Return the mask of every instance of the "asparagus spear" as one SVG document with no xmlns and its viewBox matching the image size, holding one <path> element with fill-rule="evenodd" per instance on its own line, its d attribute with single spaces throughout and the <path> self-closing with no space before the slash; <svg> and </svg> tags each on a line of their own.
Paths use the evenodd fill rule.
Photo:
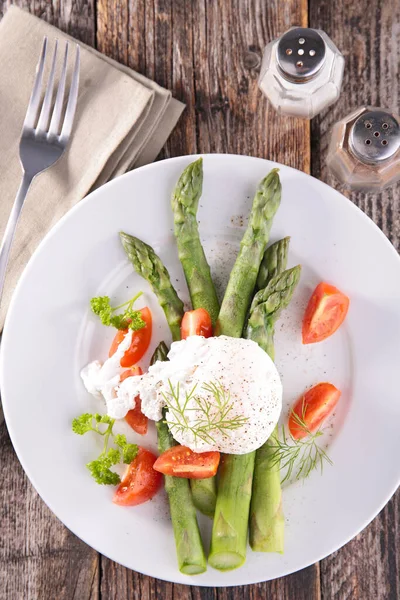
<svg viewBox="0 0 400 600">
<path fill-rule="evenodd" d="M 214 326 L 218 316 L 219 304 L 209 268 L 200 239 L 196 215 L 202 190 L 203 174 L 202 157 L 186 167 L 179 179 L 172 196 L 172 207 L 174 215 L 174 230 L 180 259 L 184 272 L 190 295 L 193 308 L 203 308 L 207 310 Z M 190 482 L 194 504 L 198 510 L 210 517 L 214 515 L 216 499 L 216 477 L 194 480 Z"/>
<path fill-rule="evenodd" d="M 265 288 L 271 279 L 286 269 L 290 241 L 290 237 L 286 237 L 271 245 L 266 250 L 262 261 L 260 267 L 257 279 L 257 284 L 256 286 L 258 290 Z"/>
<path fill-rule="evenodd" d="M 259 344 L 271 357 L 274 361 L 274 352 L 273 341 L 275 323 L 281 311 L 288 306 L 300 276 L 301 267 L 297 266 L 282 273 L 273 278 L 264 289 L 256 293 L 250 308 L 249 317 L 244 332 L 244 337 L 251 339 Z"/>
<path fill-rule="evenodd" d="M 206 571 L 206 560 L 196 516 L 196 511 L 191 494 L 188 480 L 164 475 L 165 487 L 169 500 L 171 519 L 174 532 L 179 570 L 184 574 L 191 575 L 202 573 Z M 164 452 L 176 444 L 164 419 L 160 419 L 156 424 L 158 439 L 158 445 L 160 453 Z M 168 349 L 165 344 L 161 341 L 152 358 L 151 365 L 158 360 L 163 361 L 167 360 Z"/>
<path fill-rule="evenodd" d="M 123 247 L 136 272 L 144 277 L 151 285 L 166 316 L 172 335 L 174 341 L 180 340 L 180 325 L 183 315 L 183 305 L 171 283 L 169 274 L 167 270 L 160 259 L 151 247 L 139 239 L 121 231 L 120 236 Z"/>
<path fill-rule="evenodd" d="M 249 304 L 254 290 L 261 261 L 267 245 L 273 218 L 280 204 L 281 186 L 277 169 L 273 169 L 261 182 L 255 196 L 248 226 L 244 235 L 236 262 L 232 270 L 218 319 L 219 333 L 236 337 L 241 337 Z M 209 562 L 215 569 L 224 570 L 238 568 L 246 559 L 247 535 L 255 452 L 244 455 L 224 455 L 220 476 L 212 534 Z"/>
<path fill-rule="evenodd" d="M 196 511 L 193 501 L 188 480 L 165 476 L 165 485 L 169 500 L 170 510 L 176 545 L 178 565 L 181 572 L 189 575 L 201 573 L 206 570 L 206 560 L 196 516 Z M 121 238 L 124 248 L 136 271 L 146 279 L 152 286 L 165 313 L 174 340 L 180 340 L 180 324 L 183 314 L 183 305 L 171 283 L 168 272 L 152 248 L 140 240 L 124 233 L 120 233 Z M 165 451 L 175 443 L 163 418 L 156 425 L 160 452 Z M 157 349 L 152 359 L 152 363 L 158 360 L 165 360 L 167 356 L 167 347 L 162 342 Z"/>
<path fill-rule="evenodd" d="M 199 236 L 197 217 L 198 202 L 202 192 L 203 172 L 202 157 L 188 166 L 183 172 L 179 179 L 172 196 L 172 207 L 174 215 L 174 231 L 177 243 L 178 251 L 189 290 L 193 309 L 202 308 L 207 310 L 214 326 L 218 316 L 219 304 L 214 285 L 211 277 L 210 270 Z"/>
<path fill-rule="evenodd" d="M 217 332 L 233 337 L 241 337 L 246 315 L 255 286 L 261 261 L 267 245 L 273 218 L 279 206 L 281 198 L 281 186 L 277 168 L 273 169 L 260 183 L 254 198 L 248 226 L 242 240 L 240 250 L 231 274 L 219 314 L 217 325 Z"/>
<path fill-rule="evenodd" d="M 270 460 L 273 453 L 275 440 L 278 434 L 277 426 L 270 438 L 256 451 L 250 512 L 250 544 L 253 551 L 270 552 L 283 552 L 284 544 L 284 520 L 282 508 L 282 496 L 280 480 L 280 465 L 277 463 L 271 466 Z M 253 301 L 245 331 L 245 337 L 257 342 L 274 360 L 274 347 L 273 340 L 275 323 L 281 312 L 289 303 L 299 279 L 301 268 L 299 266 L 274 276 L 271 280 L 267 275 L 267 287 L 257 293 Z M 285 265 L 287 260 L 282 260 L 280 264 Z"/>
<path fill-rule="evenodd" d="M 198 526 L 196 512 L 191 493 L 189 483 L 187 479 L 168 476 L 164 476 L 165 482 L 165 488 L 168 495 L 171 517 L 174 533 L 179 570 L 186 575 L 193 575 L 202 573 L 206 571 L 206 559 Z M 158 443 L 159 451 L 162 452 L 176 444 L 169 431 L 168 426 L 161 420 L 156 423 L 158 438 Z"/>
<path fill-rule="evenodd" d="M 278 434 L 278 427 L 276 426 L 270 438 L 257 450 L 255 459 L 249 525 L 249 542 L 253 551 L 264 552 L 273 552 L 284 553 L 284 517 L 282 507 L 282 497 L 280 467 L 279 463 L 270 464 L 270 460 L 275 451 L 274 446 L 275 440 Z"/>
</svg>

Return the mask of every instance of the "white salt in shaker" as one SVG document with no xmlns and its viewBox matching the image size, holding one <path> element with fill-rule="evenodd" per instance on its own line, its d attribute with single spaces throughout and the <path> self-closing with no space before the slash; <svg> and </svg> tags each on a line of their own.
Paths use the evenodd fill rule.
<svg viewBox="0 0 400 600">
<path fill-rule="evenodd" d="M 327 162 L 328 166 L 337 179 L 353 190 L 368 190 L 378 192 L 400 179 L 400 117 L 390 111 L 382 108 L 363 106 L 340 121 L 336 123 L 333 129 L 328 151 Z"/>
<path fill-rule="evenodd" d="M 307 28 L 293 27 L 284 34 L 267 45 L 264 52 L 259 81 L 259 86 L 261 90 L 278 112 L 283 114 L 310 119 L 339 98 L 344 68 L 344 57 L 324 31 Z"/>
</svg>

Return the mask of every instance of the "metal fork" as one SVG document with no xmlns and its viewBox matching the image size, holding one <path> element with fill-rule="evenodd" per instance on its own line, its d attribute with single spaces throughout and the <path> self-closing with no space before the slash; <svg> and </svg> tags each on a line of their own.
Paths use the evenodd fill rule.
<svg viewBox="0 0 400 600">
<path fill-rule="evenodd" d="M 43 100 L 41 104 L 43 74 L 47 51 L 47 40 L 45 36 L 36 72 L 36 76 L 23 127 L 19 148 L 20 160 L 23 172 L 23 177 L 12 208 L 0 249 L 0 303 L 2 295 L 9 254 L 19 216 L 31 183 L 36 176 L 57 162 L 64 152 L 70 138 L 77 101 L 79 82 L 80 60 L 80 48 L 77 44 L 74 68 L 64 118 L 61 124 L 63 110 L 67 70 L 69 44 L 66 42 L 60 79 L 53 108 L 53 96 L 58 47 L 56 40 L 51 64 L 51 68 Z"/>
</svg>

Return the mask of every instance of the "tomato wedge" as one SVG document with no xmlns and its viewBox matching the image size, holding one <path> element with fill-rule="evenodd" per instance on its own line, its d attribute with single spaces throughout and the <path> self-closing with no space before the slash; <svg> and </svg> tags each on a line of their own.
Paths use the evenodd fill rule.
<svg viewBox="0 0 400 600">
<path fill-rule="evenodd" d="M 141 400 L 138 395 L 135 399 L 135 407 L 126 414 L 125 419 L 126 421 L 135 432 L 141 435 L 146 435 L 148 428 L 148 418 L 142 413 L 141 408 Z M 121 374 L 120 379 L 121 382 L 129 377 L 143 374 L 141 367 L 136 365 L 125 371 Z"/>
<path fill-rule="evenodd" d="M 126 415 L 125 418 L 126 421 L 135 432 L 141 435 L 146 435 L 148 428 L 148 417 L 141 412 L 141 399 L 138 395 L 135 399 L 135 408 L 130 410 Z"/>
<path fill-rule="evenodd" d="M 133 506 L 144 503 L 155 495 L 161 486 L 162 480 L 161 474 L 154 470 L 153 466 L 156 459 L 155 455 L 139 446 L 139 451 L 136 457 L 128 467 L 126 472 L 114 495 L 113 503 L 123 506 Z"/>
<path fill-rule="evenodd" d="M 213 477 L 217 471 L 220 459 L 220 453 L 215 451 L 199 453 L 194 452 L 186 446 L 177 445 L 169 449 L 159 456 L 154 464 L 153 468 L 158 471 L 166 475 L 171 475 L 177 477 L 192 479 L 203 479 Z"/>
<path fill-rule="evenodd" d="M 212 336 L 212 322 L 209 314 L 204 308 L 199 308 L 195 310 L 185 312 L 181 325 L 181 338 L 184 339 L 192 335 L 203 336 L 207 338 Z"/>
<path fill-rule="evenodd" d="M 303 321 L 302 336 L 303 345 L 318 342 L 324 340 L 333 334 L 340 326 L 343 322 L 347 314 L 350 302 L 349 298 L 335 287 L 322 281 L 316 288 L 311 297 L 308 304 Z"/>
<path fill-rule="evenodd" d="M 301 439 L 314 432 L 319 428 L 328 415 L 332 413 L 342 393 L 332 383 L 324 382 L 316 385 L 310 389 L 297 401 L 292 410 L 289 420 L 289 429 L 291 434 L 294 439 Z M 305 428 L 303 425 L 300 421 L 304 422 Z"/>
<path fill-rule="evenodd" d="M 136 365 L 135 365 L 123 372 L 120 377 L 120 382 L 121 382 L 128 378 L 132 376 L 138 376 L 143 374 L 143 372 L 140 366 Z"/>
<path fill-rule="evenodd" d="M 147 350 L 151 341 L 152 329 L 152 318 L 151 313 L 148 307 L 144 307 L 146 308 L 140 309 L 141 315 L 146 324 L 142 329 L 133 332 L 131 346 L 124 354 L 120 362 L 122 368 L 133 367 L 143 356 Z M 129 330 L 119 330 L 116 335 L 111 345 L 109 353 L 110 358 L 115 353 L 119 345 L 123 340 L 128 331 Z"/>
</svg>

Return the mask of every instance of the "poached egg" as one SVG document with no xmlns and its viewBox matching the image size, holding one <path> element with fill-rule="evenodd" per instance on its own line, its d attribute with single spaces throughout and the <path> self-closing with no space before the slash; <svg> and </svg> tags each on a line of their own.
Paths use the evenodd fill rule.
<svg viewBox="0 0 400 600">
<path fill-rule="evenodd" d="M 130 377 L 120 383 L 120 359 L 130 344 L 129 332 L 115 354 L 102 365 L 97 361 L 88 365 L 81 374 L 86 389 L 91 393 L 104 396 L 109 416 L 120 420 L 135 406 L 135 397 L 140 395 L 142 412 L 150 419 L 157 420 L 163 418 L 163 409 L 166 408 L 165 418 L 175 440 L 196 452 L 215 451 L 232 454 L 244 454 L 257 449 L 269 438 L 279 418 L 282 406 L 282 385 L 275 364 L 267 354 L 253 341 L 225 336 L 205 338 L 201 336 L 191 336 L 184 340 L 172 343 L 167 362 L 155 362 L 144 375 Z"/>
</svg>

